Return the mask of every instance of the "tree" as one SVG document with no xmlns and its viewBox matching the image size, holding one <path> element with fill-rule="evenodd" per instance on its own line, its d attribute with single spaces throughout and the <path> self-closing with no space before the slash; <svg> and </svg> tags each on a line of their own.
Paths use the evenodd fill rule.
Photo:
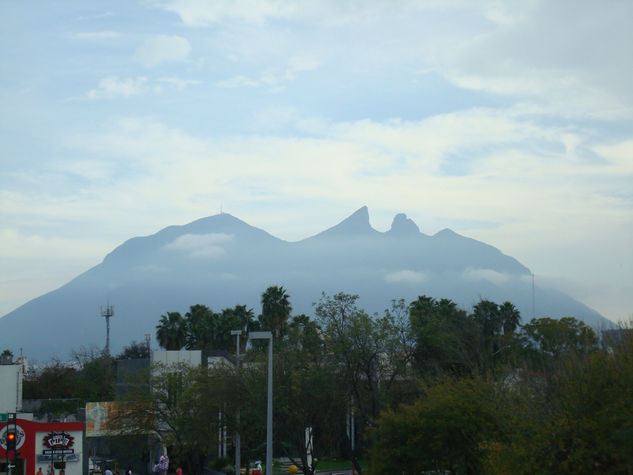
<svg viewBox="0 0 633 475">
<path fill-rule="evenodd" d="M 494 385 L 480 378 L 467 378 L 455 379 L 451 378 L 423 388 L 421 397 L 412 404 L 402 406 L 396 410 L 386 410 L 377 420 L 371 431 L 372 443 L 370 450 L 370 472 L 376 475 L 399 473 L 410 475 L 425 473 L 459 473 L 474 474 L 483 472 L 482 468 L 487 454 L 486 443 L 496 438 L 499 430 L 498 425 Z"/>
<path fill-rule="evenodd" d="M 188 350 L 193 350 L 214 349 L 214 341 L 217 333 L 216 322 L 217 316 L 208 306 L 200 304 L 190 306 L 190 310 L 185 315 L 185 327 L 186 331 L 185 342 L 185 348 Z"/>
<path fill-rule="evenodd" d="M 233 330 L 240 330 L 247 332 L 252 329 L 254 323 L 253 316 L 254 318 L 253 309 L 246 309 L 246 305 L 237 305 L 233 308 L 225 308 L 220 313 L 215 315 L 213 334 L 213 349 L 234 352 L 235 348 L 235 338 L 229 333 Z M 245 349 L 246 339 L 241 339 L 242 350 Z"/>
<path fill-rule="evenodd" d="M 520 314 L 514 305 L 506 301 L 500 306 L 494 302 L 484 299 L 474 306 L 471 318 L 475 321 L 480 330 L 482 338 L 482 355 L 483 369 L 488 370 L 493 369 L 501 363 L 507 363 L 518 343 L 518 336 L 515 331 L 518 328 L 520 320 Z"/>
<path fill-rule="evenodd" d="M 322 456 L 335 450 L 336 435 L 340 422 L 344 420 L 346 403 L 346 390 L 325 352 L 318 324 L 303 314 L 292 318 L 288 326 L 288 334 L 282 345 L 278 345 L 275 355 L 275 395 L 276 433 L 282 450 L 305 475 L 313 475 Z M 305 431 L 309 427 L 313 433 L 312 462 L 308 462 Z"/>
<path fill-rule="evenodd" d="M 75 394 L 75 384 L 78 370 L 63 363 L 56 361 L 51 364 L 41 369 L 34 374 L 32 373 L 26 376 L 23 387 L 23 395 L 24 399 L 58 399 L 73 398 Z"/>
<path fill-rule="evenodd" d="M 414 356 L 417 369 L 423 376 L 437 376 L 445 374 L 470 374 L 480 366 L 480 357 L 478 348 L 480 339 L 480 333 L 477 327 L 464 310 L 458 308 L 454 302 L 448 299 L 442 299 L 438 301 L 431 297 L 425 296 L 419 296 L 416 300 L 410 303 L 408 308 L 412 336 L 415 342 Z"/>
<path fill-rule="evenodd" d="M 212 453 L 215 446 L 215 438 L 209 435 L 218 432 L 218 412 L 223 407 L 222 392 L 217 389 L 222 386 L 222 380 L 218 376 L 219 372 L 203 367 L 192 367 L 186 364 L 166 365 L 157 364 L 152 368 L 150 381 L 151 392 L 139 385 L 138 390 L 127 393 L 127 403 L 120 404 L 116 416 L 116 428 L 124 434 L 157 433 L 165 445 L 170 447 L 170 457 L 174 465 L 182 465 L 188 473 L 202 473 L 207 456 Z"/>
<path fill-rule="evenodd" d="M 517 397 L 511 400 L 506 412 L 507 424 L 511 431 L 504 440 L 498 440 L 490 454 L 490 462 L 486 468 L 485 473 L 538 473 L 547 474 L 570 473 L 629 473 L 633 463 L 630 443 L 633 438 L 633 407 L 631 403 L 633 383 L 633 338 L 611 351 L 578 351 L 574 350 L 559 352 L 548 373 L 526 374 L 512 386 Z"/>
<path fill-rule="evenodd" d="M 143 342 L 132 341 L 128 344 L 116 358 L 116 359 L 120 360 L 125 359 L 134 359 L 149 358 L 150 354 L 149 349 L 147 343 Z"/>
<path fill-rule="evenodd" d="M 157 340 L 160 346 L 166 350 L 179 350 L 185 345 L 186 332 L 184 320 L 179 312 L 167 312 L 167 315 L 162 315 L 160 319 L 159 323 L 156 327 L 157 330 L 156 335 Z"/>
<path fill-rule="evenodd" d="M 586 352 L 596 347 L 598 342 L 597 336 L 593 330 L 582 322 L 572 317 L 564 317 L 560 319 L 554 319 L 545 317 L 532 320 L 523 327 L 523 334 L 527 339 L 527 344 L 534 349 L 541 352 L 546 355 L 556 358 L 567 352 Z"/>
<path fill-rule="evenodd" d="M 499 308 L 499 312 L 503 334 L 507 335 L 511 335 L 518 329 L 521 319 L 520 313 L 518 309 L 509 301 L 504 301 Z"/>
<path fill-rule="evenodd" d="M 279 340 L 284 333 L 287 321 L 290 316 L 292 309 L 289 299 L 289 296 L 283 286 L 271 286 L 264 291 L 261 297 L 262 310 L 261 321 L 264 327 L 273 331 L 276 340 Z"/>
<path fill-rule="evenodd" d="M 317 321 L 322 329 L 326 355 L 331 359 L 331 367 L 337 374 L 347 391 L 346 399 L 352 403 L 357 415 L 356 420 L 361 429 L 378 415 L 392 386 L 404 375 L 412 355 L 412 348 L 408 340 L 408 323 L 403 302 L 394 302 L 393 308 L 382 317 L 371 318 L 366 312 L 356 307 L 357 295 L 338 293 L 331 297 L 323 293 L 321 299 L 315 307 Z M 356 471 L 362 474 L 362 468 L 359 462 L 359 444 L 353 444 L 348 436 L 348 449 Z"/>
</svg>

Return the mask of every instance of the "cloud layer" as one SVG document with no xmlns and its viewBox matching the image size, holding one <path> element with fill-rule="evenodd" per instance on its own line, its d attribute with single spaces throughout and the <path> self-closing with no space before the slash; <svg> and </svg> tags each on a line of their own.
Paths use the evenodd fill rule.
<svg viewBox="0 0 633 475">
<path fill-rule="evenodd" d="M 127 239 L 225 210 L 288 241 L 301 239 L 336 223 L 363 204 L 369 205 L 376 228 L 387 229 L 395 213 L 405 212 L 429 235 L 446 227 L 495 245 L 533 269 L 537 278 L 550 279 L 616 321 L 633 313 L 633 133 L 633 28 L 633 5 L 623 1 L 605 5 L 590 1 L 469 2 L 461 1 L 345 2 L 328 0 L 301 5 L 289 0 L 236 1 L 146 0 L 86 11 L 79 1 L 32 11 L 20 3 L 2 5 L 0 46 L 7 52 L 1 89 L 0 139 L 3 145 L 0 197 L 0 258 L 12 261 L 1 274 L 0 315 L 43 290 L 20 283 L 23 299 L 17 302 L 11 281 L 27 282 L 36 273 L 54 289 Z M 193 236 L 170 249 L 220 259 L 226 242 Z M 403 269 L 385 279 L 424 279 Z M 62 8 L 55 26 L 48 21 L 53 8 Z M 497 278 L 475 270 L 467 278 Z"/>
</svg>

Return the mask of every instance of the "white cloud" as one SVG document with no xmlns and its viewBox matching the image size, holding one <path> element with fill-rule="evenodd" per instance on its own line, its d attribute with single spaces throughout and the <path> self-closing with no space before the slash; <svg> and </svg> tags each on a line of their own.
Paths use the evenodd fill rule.
<svg viewBox="0 0 633 475">
<path fill-rule="evenodd" d="M 209 234 L 186 234 L 179 237 L 175 240 L 165 246 L 165 249 L 178 251 L 182 251 L 188 253 L 190 257 L 215 259 L 223 257 L 227 255 L 226 249 L 222 246 L 232 240 L 234 236 L 232 235 L 220 233 L 211 233 Z"/>
<path fill-rule="evenodd" d="M 305 5 L 300 5 L 296 2 L 287 0 L 216 0 L 212 2 L 205 0 L 158 0 L 149 3 L 162 7 L 179 15 L 185 25 L 197 27 L 211 25 L 226 20 L 239 20 L 251 22 L 262 22 L 268 19 L 290 17 Z"/>
<path fill-rule="evenodd" d="M 142 64 L 147 67 L 153 67 L 164 62 L 177 61 L 182 61 L 187 59 L 191 50 L 191 46 L 188 40 L 180 36 L 159 35 L 146 39 L 136 50 L 136 59 Z"/>
<path fill-rule="evenodd" d="M 462 278 L 465 280 L 475 281 L 482 280 L 486 280 L 497 285 L 500 285 L 505 283 L 509 280 L 511 276 L 507 274 L 503 273 L 490 269 L 481 269 L 469 268 L 462 272 Z"/>
<path fill-rule="evenodd" d="M 86 95 L 87 98 L 92 100 L 103 99 L 126 98 L 149 93 L 159 94 L 168 91 L 183 91 L 192 85 L 201 84 L 198 80 L 183 79 L 175 77 L 162 77 L 154 81 L 149 81 L 147 77 L 124 78 L 119 78 L 115 76 L 109 76 L 99 81 L 98 87 L 89 91 Z"/>
<path fill-rule="evenodd" d="M 112 31 L 107 30 L 103 31 L 83 32 L 72 33 L 71 36 L 73 39 L 84 40 L 100 40 L 116 38 L 120 37 L 121 33 L 117 31 Z"/>
<path fill-rule="evenodd" d="M 7 257 L 23 259 L 33 259 L 44 260 L 64 258 L 64 259 L 81 260 L 92 257 L 96 252 L 100 252 L 103 248 L 104 242 L 100 241 L 90 240 L 82 242 L 78 239 L 68 238 L 49 238 L 36 234 L 24 234 L 12 228 L 0 228 L 0 257 Z"/>
<path fill-rule="evenodd" d="M 627 139 L 629 140 L 620 141 L 616 143 L 595 146 L 593 150 L 609 162 L 609 172 L 627 175 L 633 175 L 633 139 Z"/>
<path fill-rule="evenodd" d="M 159 83 L 165 84 L 176 89 L 180 91 L 187 89 L 190 86 L 200 84 L 200 81 L 196 80 L 192 80 L 184 79 L 173 77 L 163 77 L 158 80 Z"/>
<path fill-rule="evenodd" d="M 300 73 L 312 71 L 318 69 L 320 65 L 320 61 L 313 57 L 305 56 L 296 56 L 288 60 L 285 69 L 276 69 L 268 68 L 264 71 L 256 78 L 249 77 L 242 75 L 237 75 L 231 78 L 214 82 L 216 86 L 226 88 L 251 87 L 278 87 L 282 88 L 287 83 L 297 80 Z"/>
<path fill-rule="evenodd" d="M 147 80 L 145 77 L 141 77 L 121 79 L 115 76 L 109 76 L 100 80 L 97 88 L 89 91 L 86 96 L 90 99 L 97 99 L 123 97 L 129 97 L 141 94 L 145 91 L 145 87 Z"/>
<path fill-rule="evenodd" d="M 418 283 L 427 281 L 428 277 L 426 273 L 417 271 L 407 270 L 398 271 L 389 273 L 384 276 L 384 280 L 388 283 Z"/>
<path fill-rule="evenodd" d="M 226 88 L 251 87 L 256 87 L 260 85 L 260 81 L 252 79 L 242 75 L 238 75 L 234 77 L 229 79 L 227 79 L 214 82 L 216 86 Z"/>
<path fill-rule="evenodd" d="M 633 32 L 628 25 L 633 14 L 633 4 L 622 2 L 606 6 L 595 2 L 533 2 L 522 12 L 506 22 L 497 22 L 496 27 L 469 38 L 447 55 L 438 56 L 436 66 L 451 80 L 461 87 L 518 97 L 540 104 L 544 111 L 563 116 L 581 116 L 614 119 L 633 116 L 633 94 L 629 86 L 633 80 L 633 71 L 629 66 L 629 58 L 633 57 Z"/>
</svg>

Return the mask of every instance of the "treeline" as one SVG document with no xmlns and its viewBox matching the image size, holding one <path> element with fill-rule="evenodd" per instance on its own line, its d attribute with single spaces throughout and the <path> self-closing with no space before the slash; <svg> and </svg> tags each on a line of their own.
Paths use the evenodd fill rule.
<svg viewBox="0 0 633 475">
<path fill-rule="evenodd" d="M 450 300 L 421 296 L 412 302 L 396 301 L 381 314 L 370 315 L 357 306 L 358 296 L 346 294 L 323 295 L 314 307 L 314 315 L 292 315 L 290 297 L 284 288 L 275 286 L 264 291 L 260 316 L 242 305 L 216 312 L 203 305 L 193 305 L 184 316 L 174 311 L 161 316 L 156 328 L 157 341 L 164 349 L 221 349 L 235 355 L 235 339 L 230 330 L 242 330 L 240 366 L 218 365 L 211 368 L 153 368 L 152 373 L 140 375 L 139 391 L 126 393 L 130 402 L 119 415 L 120 428 L 131 433 L 155 431 L 168 446 L 173 465 L 182 465 L 187 473 L 199 473 L 217 451 L 217 433 L 240 434 L 243 462 L 264 457 L 266 398 L 266 343 L 245 347 L 247 331 L 270 330 L 274 333 L 274 456 L 288 456 L 307 474 L 312 474 L 328 456 L 349 459 L 359 474 L 417 474 L 425 472 L 478 473 L 630 473 L 633 460 L 628 448 L 633 437 L 633 346 L 629 330 L 612 331 L 612 340 L 601 344 L 594 330 L 575 318 L 538 318 L 522 325 L 519 312 L 510 302 L 479 301 L 469 313 Z M 313 433 L 312 465 L 306 457 L 306 427 Z M 228 468 L 228 460 L 215 460 L 215 468 Z M 147 391 L 147 377 L 153 391 Z"/>
<path fill-rule="evenodd" d="M 499 304 L 483 299 L 468 313 L 450 300 L 420 296 L 414 302 L 395 301 L 383 314 L 371 316 L 357 306 L 357 296 L 347 294 L 323 295 L 314 308 L 314 316 L 291 316 L 290 298 L 282 287 L 270 287 L 262 296 L 262 314 L 256 317 L 242 306 L 215 312 L 204 306 L 194 305 L 186 315 L 163 314 L 157 328 L 157 337 L 163 348 L 219 349 L 235 353 L 235 340 L 230 340 L 230 330 L 271 330 L 274 334 L 274 431 L 276 456 L 290 456 L 305 474 L 313 473 L 323 459 L 330 455 L 349 459 L 358 473 L 384 474 L 447 471 L 454 473 L 529 473 L 620 471 L 632 466 L 626 442 L 631 434 L 631 344 L 627 339 L 607 349 L 600 345 L 595 331 L 575 318 L 539 318 L 522 325 L 519 312 L 509 301 Z M 213 435 L 222 427 L 241 433 L 243 460 L 264 457 L 266 399 L 266 346 L 257 346 L 248 351 L 240 368 L 218 366 L 209 371 L 189 368 L 154 373 L 152 394 L 134 396 L 136 401 L 142 400 L 144 411 L 122 418 L 133 428 L 149 422 L 142 418 L 151 413 L 151 428 L 170 444 L 170 451 L 195 474 L 217 446 Z M 314 437 L 313 456 L 318 462 L 309 464 L 305 454 L 305 428 L 310 427 Z"/>
</svg>

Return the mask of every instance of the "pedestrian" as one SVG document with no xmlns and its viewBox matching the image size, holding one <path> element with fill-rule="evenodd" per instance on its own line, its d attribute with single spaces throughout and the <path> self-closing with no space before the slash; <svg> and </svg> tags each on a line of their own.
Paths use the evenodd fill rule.
<svg viewBox="0 0 633 475">
<path fill-rule="evenodd" d="M 169 459 L 167 455 L 162 455 L 160 458 L 160 471 L 161 475 L 167 475 L 167 473 L 169 466 Z"/>
<path fill-rule="evenodd" d="M 153 474 L 156 475 L 160 475 L 160 463 L 158 462 L 154 464 L 153 469 Z"/>
<path fill-rule="evenodd" d="M 113 475 L 113 472 L 112 472 L 110 467 L 108 466 L 106 466 L 105 475 Z"/>
<path fill-rule="evenodd" d="M 37 472 L 36 475 L 43 475 L 43 473 L 41 467 L 39 467 Z"/>
<path fill-rule="evenodd" d="M 176 475 L 182 475 L 183 472 L 181 468 L 179 466 L 176 470 Z"/>
</svg>

